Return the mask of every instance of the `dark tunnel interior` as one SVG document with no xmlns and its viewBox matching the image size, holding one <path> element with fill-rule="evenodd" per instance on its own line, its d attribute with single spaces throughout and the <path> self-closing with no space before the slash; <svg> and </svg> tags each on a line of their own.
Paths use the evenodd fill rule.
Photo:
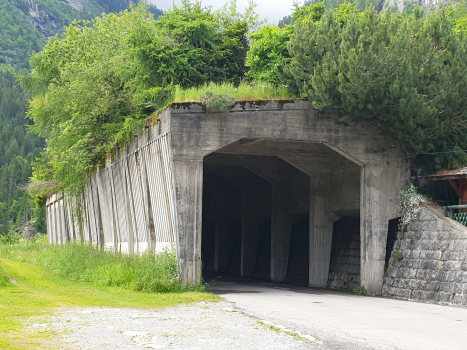
<svg viewBox="0 0 467 350">
<path fill-rule="evenodd" d="M 272 268 L 275 253 L 284 270 L 280 282 L 308 286 L 310 278 L 310 175 L 305 172 L 303 167 L 294 166 L 289 162 L 271 152 L 265 155 L 255 154 L 240 154 L 233 152 L 217 152 L 206 156 L 204 160 L 202 246 L 202 260 L 204 273 L 225 274 L 262 280 L 274 280 Z M 321 164 L 318 160 L 327 158 L 327 164 L 338 164 L 327 170 L 336 172 L 340 176 L 335 182 L 335 192 L 329 191 L 330 204 L 334 223 L 332 231 L 332 245 L 330 256 L 328 288 L 353 290 L 360 282 L 360 245 L 359 202 L 360 170 L 332 151 L 333 155 L 321 153 L 321 158 L 309 158 L 309 169 Z"/>
</svg>

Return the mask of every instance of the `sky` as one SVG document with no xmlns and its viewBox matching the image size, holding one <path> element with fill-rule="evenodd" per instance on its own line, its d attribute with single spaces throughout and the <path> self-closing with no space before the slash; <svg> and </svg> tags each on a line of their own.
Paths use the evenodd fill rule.
<svg viewBox="0 0 467 350">
<path fill-rule="evenodd" d="M 255 0 L 258 6 L 256 10 L 263 18 L 267 17 L 269 23 L 276 23 L 285 16 L 291 14 L 291 10 L 293 7 L 294 0 Z M 171 7 L 174 0 L 150 0 L 151 4 L 152 3 L 164 11 Z M 225 4 L 225 0 L 202 0 L 202 4 L 205 6 L 212 6 L 214 10 L 217 9 Z M 238 0 L 238 5 L 239 9 L 243 9 L 248 5 L 248 0 Z M 175 0 L 176 5 L 180 5 L 180 0 Z M 304 1 L 299 1 L 300 4 Z"/>
</svg>

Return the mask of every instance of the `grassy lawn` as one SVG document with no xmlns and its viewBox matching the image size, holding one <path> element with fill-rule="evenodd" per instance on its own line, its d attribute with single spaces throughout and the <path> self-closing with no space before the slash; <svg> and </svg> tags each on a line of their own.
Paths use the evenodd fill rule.
<svg viewBox="0 0 467 350">
<path fill-rule="evenodd" d="M 5 254 L 5 249 L 0 249 L 0 278 L 4 273 L 11 281 L 0 285 L 0 349 L 35 349 L 41 344 L 45 343 L 52 334 L 38 330 L 25 329 L 27 321 L 31 317 L 45 318 L 53 313 L 54 309 L 64 307 L 77 307 L 94 306 L 152 308 L 172 306 L 183 303 L 221 300 L 217 296 L 202 292 L 150 293 L 139 292 L 131 288 L 111 286 L 101 286 L 80 280 L 68 278 L 58 271 L 43 264 L 37 259 L 39 255 L 31 253 L 31 248 L 27 249 L 27 254 L 23 255 L 19 246 L 17 250 L 13 245 L 10 249 L 14 254 Z"/>
</svg>

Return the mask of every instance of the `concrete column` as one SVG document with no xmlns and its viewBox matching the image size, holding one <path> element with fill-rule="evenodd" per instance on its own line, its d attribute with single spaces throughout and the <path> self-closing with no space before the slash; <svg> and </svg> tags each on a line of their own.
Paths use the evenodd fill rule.
<svg viewBox="0 0 467 350">
<path fill-rule="evenodd" d="M 203 165 L 202 161 L 190 160 L 174 160 L 172 162 L 172 166 L 175 196 L 177 227 L 177 247 L 181 276 L 181 281 L 183 285 L 200 283 L 202 270 L 201 253 L 202 223 L 202 206 L 203 184 Z"/>
<path fill-rule="evenodd" d="M 362 181 L 361 186 L 362 193 L 361 198 L 361 285 L 365 286 L 370 295 L 380 295 L 382 290 L 384 275 L 384 271 L 388 226 L 388 221 L 390 218 L 390 207 L 387 202 L 388 200 L 386 193 L 394 192 L 394 187 L 385 179 L 383 167 L 373 166 L 368 166 L 362 167 L 361 178 Z"/>
<path fill-rule="evenodd" d="M 288 210 L 288 202 L 289 187 L 281 182 L 277 182 L 273 184 L 271 228 L 271 280 L 277 282 L 282 282 L 286 280 L 287 275 L 291 230 L 291 219 Z"/>
<path fill-rule="evenodd" d="M 310 254 L 309 265 L 309 287 L 325 287 L 328 279 L 330 262 L 333 230 L 333 216 L 330 210 L 330 199 L 331 179 L 329 175 L 312 175 L 310 178 L 310 223 L 309 250 Z"/>
</svg>

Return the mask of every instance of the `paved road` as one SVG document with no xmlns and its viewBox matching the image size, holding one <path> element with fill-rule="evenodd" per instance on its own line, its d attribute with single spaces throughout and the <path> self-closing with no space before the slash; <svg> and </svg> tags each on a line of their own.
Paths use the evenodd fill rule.
<svg viewBox="0 0 467 350">
<path fill-rule="evenodd" d="M 467 350 L 467 309 L 380 298 L 358 296 L 350 294 L 318 289 L 224 277 L 210 283 L 211 278 L 207 277 L 209 290 L 234 303 L 247 314 L 278 323 L 290 328 L 313 335 L 322 339 L 326 349 L 341 349 L 345 350 L 362 349 L 395 350 Z"/>
</svg>

